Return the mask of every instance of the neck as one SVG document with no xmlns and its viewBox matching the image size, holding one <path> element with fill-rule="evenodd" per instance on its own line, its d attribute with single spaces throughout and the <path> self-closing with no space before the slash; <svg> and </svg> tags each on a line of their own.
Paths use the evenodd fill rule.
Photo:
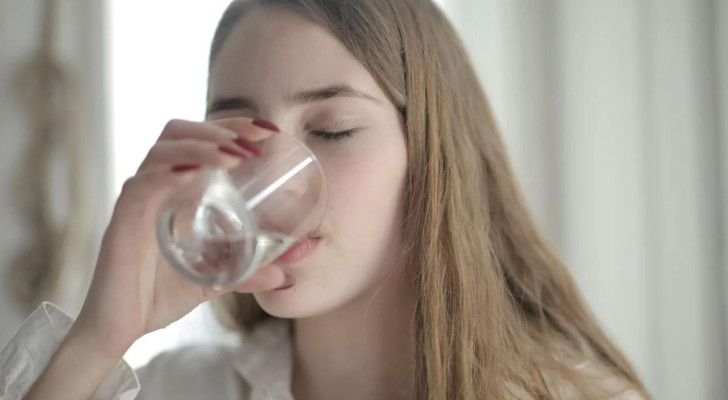
<svg viewBox="0 0 728 400">
<path fill-rule="evenodd" d="M 414 399 L 412 379 L 414 352 L 414 301 L 404 279 L 392 276 L 379 287 L 355 300 L 346 306 L 321 316 L 296 320 L 294 326 L 294 361 L 292 389 L 296 399 L 315 399 L 319 400 L 340 399 Z"/>
</svg>

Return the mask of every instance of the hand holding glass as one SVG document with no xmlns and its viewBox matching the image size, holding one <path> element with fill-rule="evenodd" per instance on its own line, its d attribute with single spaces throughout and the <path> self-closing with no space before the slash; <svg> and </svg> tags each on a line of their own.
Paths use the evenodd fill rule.
<svg viewBox="0 0 728 400">
<path fill-rule="evenodd" d="M 168 262 L 191 281 L 220 289 L 242 283 L 261 267 L 271 263 L 299 240 L 307 238 L 319 228 L 326 206 L 326 186 L 322 168 L 317 158 L 307 146 L 293 136 L 284 133 L 271 135 L 252 144 L 260 150 L 256 156 L 244 160 L 233 169 L 227 170 L 208 168 L 201 170 L 192 180 L 175 191 L 158 219 L 157 230 L 160 247 Z"/>
</svg>

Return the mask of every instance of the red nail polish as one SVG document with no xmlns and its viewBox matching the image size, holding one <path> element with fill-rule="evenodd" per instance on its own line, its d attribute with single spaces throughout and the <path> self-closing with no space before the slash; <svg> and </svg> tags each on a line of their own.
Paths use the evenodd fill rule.
<svg viewBox="0 0 728 400">
<path fill-rule="evenodd" d="M 172 168 L 172 171 L 175 172 L 179 173 L 192 171 L 200 169 L 202 167 L 199 165 L 177 165 Z"/>
<path fill-rule="evenodd" d="M 239 151 L 230 148 L 226 146 L 219 146 L 219 151 L 239 158 L 243 158 L 244 159 L 249 157 L 245 154 Z"/>
<path fill-rule="evenodd" d="M 277 126 L 270 122 L 263 120 L 257 120 L 257 119 L 252 121 L 252 124 L 259 127 L 279 133 L 281 132 L 279 128 Z"/>
<path fill-rule="evenodd" d="M 262 153 L 258 147 L 253 144 L 248 142 L 242 138 L 239 137 L 233 140 L 233 141 L 242 148 L 249 151 L 255 155 L 261 157 Z"/>
</svg>

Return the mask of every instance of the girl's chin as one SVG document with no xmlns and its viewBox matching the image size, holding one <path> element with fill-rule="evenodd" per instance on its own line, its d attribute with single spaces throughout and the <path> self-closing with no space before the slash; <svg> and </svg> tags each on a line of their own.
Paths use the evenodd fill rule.
<svg viewBox="0 0 728 400">
<path fill-rule="evenodd" d="M 265 312 L 274 317 L 290 319 L 308 318 L 326 313 L 332 307 L 327 307 L 311 298 L 306 299 L 301 290 L 295 284 L 290 287 L 284 287 L 270 291 L 254 293 L 254 296 L 258 304 Z"/>
<path fill-rule="evenodd" d="M 280 318 L 300 318 L 304 317 L 301 312 L 302 304 L 300 300 L 296 301 L 297 290 L 295 283 L 291 286 L 283 285 L 279 288 L 267 291 L 254 293 L 254 296 L 259 306 L 267 313 L 272 316 Z"/>
</svg>

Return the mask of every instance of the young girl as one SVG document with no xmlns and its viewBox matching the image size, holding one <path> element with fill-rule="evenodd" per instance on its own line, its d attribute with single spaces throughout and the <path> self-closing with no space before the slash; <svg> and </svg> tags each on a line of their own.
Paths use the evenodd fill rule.
<svg viewBox="0 0 728 400">
<path fill-rule="evenodd" d="M 74 323 L 47 302 L 30 317 L 2 354 L 2 399 L 285 399 L 311 400 L 344 399 L 637 399 L 650 398 L 627 360 L 602 331 L 587 308 L 567 270 L 538 233 L 516 185 L 492 114 L 464 49 L 442 13 L 428 0 L 234 0 L 222 18 L 211 48 L 207 122 L 170 121 L 138 171 L 125 184 L 105 236 L 93 282 L 80 315 Z M 202 166 L 231 167 L 251 156 L 248 140 L 270 134 L 296 134 L 317 154 L 323 166 L 329 190 L 328 208 L 320 229 L 306 238 L 310 251 L 289 264 L 269 264 L 248 281 L 225 294 L 187 282 L 160 259 L 153 228 L 162 204 L 173 188 L 187 180 Z M 245 336 L 242 347 L 198 346 L 165 353 L 135 374 L 119 359 L 138 337 L 175 321 L 201 302 L 216 298 L 224 319 Z"/>
</svg>

